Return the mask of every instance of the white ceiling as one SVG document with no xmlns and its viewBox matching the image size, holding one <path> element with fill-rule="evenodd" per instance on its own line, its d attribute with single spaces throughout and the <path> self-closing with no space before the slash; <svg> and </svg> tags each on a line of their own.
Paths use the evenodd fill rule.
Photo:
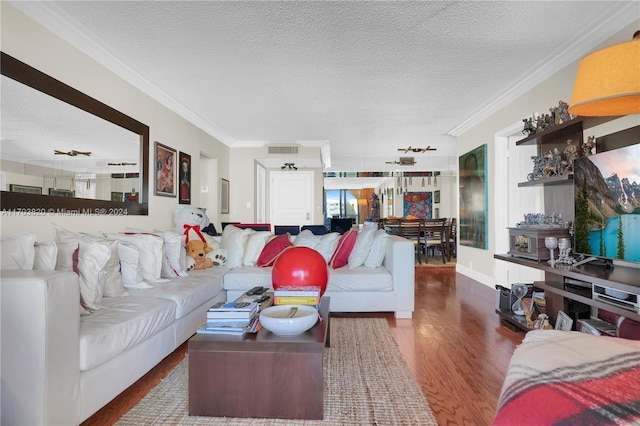
<svg viewBox="0 0 640 426">
<path fill-rule="evenodd" d="M 441 1 L 380 2 L 330 1 L 254 2 L 236 1 L 57 1 L 53 2 L 17 2 L 13 4 L 125 78 L 231 147 L 294 143 L 323 147 L 331 166 L 326 171 L 393 170 L 399 166 L 384 163 L 405 155 L 398 148 L 434 146 L 435 152 L 408 154 L 418 161 L 412 170 L 456 170 L 455 136 L 494 110 L 581 56 L 640 16 L 640 2 L 582 1 L 477 1 L 463 2 Z M 298 167 L 320 166 L 319 156 L 310 159 L 294 158 Z M 280 166 L 284 161 L 276 158 L 271 166 Z"/>
</svg>

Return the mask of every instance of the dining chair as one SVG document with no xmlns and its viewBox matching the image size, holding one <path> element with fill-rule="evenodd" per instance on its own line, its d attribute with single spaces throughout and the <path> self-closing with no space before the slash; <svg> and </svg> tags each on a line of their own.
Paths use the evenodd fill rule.
<svg viewBox="0 0 640 426">
<path fill-rule="evenodd" d="M 414 251 L 417 256 L 420 265 L 422 262 L 422 254 L 424 253 L 423 228 L 423 221 L 419 219 L 401 219 L 403 220 L 398 220 L 400 236 L 413 242 L 414 246 Z"/>
<path fill-rule="evenodd" d="M 440 219 L 425 219 L 423 224 L 424 230 L 423 242 L 426 261 L 428 263 L 430 254 L 435 258 L 438 252 L 440 254 L 443 263 L 446 263 L 448 258 L 448 233 L 447 231 L 446 218 Z"/>
<path fill-rule="evenodd" d="M 449 256 L 449 260 L 457 257 L 457 220 L 455 217 L 450 219 L 449 223 L 448 236 L 448 242 L 447 249 Z"/>
</svg>

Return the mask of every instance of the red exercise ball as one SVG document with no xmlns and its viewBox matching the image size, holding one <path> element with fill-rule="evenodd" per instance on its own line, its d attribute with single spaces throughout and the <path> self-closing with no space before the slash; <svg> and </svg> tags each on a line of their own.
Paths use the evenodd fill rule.
<svg viewBox="0 0 640 426">
<path fill-rule="evenodd" d="M 286 249 L 275 261 L 272 271 L 272 281 L 274 290 L 284 286 L 320 286 L 320 295 L 324 294 L 327 286 L 328 278 L 328 269 L 327 264 L 323 256 L 315 250 L 308 247 L 299 246 Z"/>
</svg>

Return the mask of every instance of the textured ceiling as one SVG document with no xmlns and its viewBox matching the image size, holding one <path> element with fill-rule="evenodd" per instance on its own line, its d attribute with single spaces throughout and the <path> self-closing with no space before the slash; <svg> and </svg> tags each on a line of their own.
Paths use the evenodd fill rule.
<svg viewBox="0 0 640 426">
<path fill-rule="evenodd" d="M 65 34 L 64 27 L 76 29 L 131 69 L 120 74 L 158 98 L 168 97 L 170 105 L 182 108 L 182 114 L 229 146 L 252 146 L 258 143 L 283 143 L 326 144 L 330 149 L 331 170 L 391 170 L 398 166 L 384 164 L 399 157 L 398 148 L 435 146 L 438 151 L 414 154 L 418 163 L 415 169 L 438 170 L 455 169 L 455 134 L 486 113 L 589 51 L 594 46 L 640 16 L 639 2 L 552 1 L 464 2 L 436 1 L 389 2 L 311 1 L 286 2 L 140 1 L 61 1 L 40 5 L 48 11 L 45 18 L 20 1 L 14 4 L 42 22 L 54 17 L 66 24 L 56 31 L 73 43 L 71 32 Z M 544 68 L 548 75 L 535 76 L 535 70 L 551 63 L 556 69 Z M 104 53 L 98 58 L 109 67 Z M 56 30 L 53 18 L 48 27 Z M 301 158 L 296 165 L 306 165 Z"/>
</svg>

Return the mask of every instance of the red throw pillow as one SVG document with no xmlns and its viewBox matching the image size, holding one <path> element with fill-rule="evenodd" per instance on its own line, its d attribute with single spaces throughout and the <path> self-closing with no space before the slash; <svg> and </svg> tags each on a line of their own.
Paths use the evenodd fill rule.
<svg viewBox="0 0 640 426">
<path fill-rule="evenodd" d="M 257 260 L 257 266 L 264 267 L 268 266 L 272 266 L 279 255 L 286 249 L 293 246 L 293 244 L 289 239 L 289 234 L 287 233 L 276 236 L 266 244 Z"/>
<path fill-rule="evenodd" d="M 353 250 L 357 237 L 357 233 L 353 230 L 349 230 L 341 236 L 336 249 L 329 262 L 329 266 L 334 269 L 338 269 L 347 265 L 349 256 Z"/>
</svg>

